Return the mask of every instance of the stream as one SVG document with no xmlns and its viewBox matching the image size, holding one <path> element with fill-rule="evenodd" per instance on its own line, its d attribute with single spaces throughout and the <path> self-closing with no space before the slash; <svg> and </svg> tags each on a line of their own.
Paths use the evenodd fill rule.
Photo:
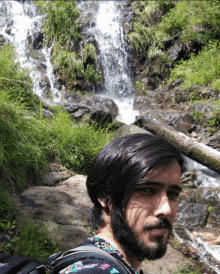
<svg viewBox="0 0 220 274">
<path fill-rule="evenodd" d="M 133 81 L 131 75 L 131 67 L 128 48 L 124 35 L 123 26 L 123 1 L 77 1 L 79 6 L 82 10 L 82 16 L 91 19 L 91 23 L 89 28 L 85 29 L 83 35 L 88 39 L 92 38 L 97 41 L 99 64 L 103 71 L 104 81 L 101 85 L 94 86 L 95 92 L 101 96 L 108 97 L 114 100 L 118 106 L 120 114 L 117 119 L 126 124 L 130 124 L 135 121 L 135 116 L 138 116 L 138 111 L 133 109 L 134 95 L 134 90 Z M 41 30 L 42 22 L 46 15 L 39 15 L 38 10 L 32 1 L 0 1 L 0 32 L 9 43 L 13 43 L 16 49 L 17 59 L 21 66 L 30 70 L 30 75 L 33 80 L 33 92 L 40 97 L 46 92 L 45 87 L 41 88 L 40 81 L 43 73 L 49 78 L 48 87 L 53 95 L 52 102 L 59 103 L 61 91 L 63 87 L 57 87 L 55 78 L 53 74 L 53 67 L 50 61 L 51 48 L 44 47 L 38 52 L 41 57 L 41 61 L 33 55 L 28 54 L 30 45 L 34 44 Z M 193 239 L 187 230 L 191 238 L 191 245 L 198 250 L 200 256 L 216 273 L 220 274 L 220 268 L 213 263 L 208 259 L 207 254 L 210 254 L 216 261 L 220 262 L 220 246 L 214 247 L 202 242 L 201 238 Z M 203 166 L 187 158 L 188 170 L 199 170 L 201 178 L 199 187 L 220 187 L 220 182 L 219 175 Z M 176 233 L 177 238 L 179 233 Z"/>
</svg>

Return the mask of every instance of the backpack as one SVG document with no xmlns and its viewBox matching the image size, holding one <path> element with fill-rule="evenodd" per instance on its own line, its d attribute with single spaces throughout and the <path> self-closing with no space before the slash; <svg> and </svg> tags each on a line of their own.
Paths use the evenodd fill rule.
<svg viewBox="0 0 220 274">
<path fill-rule="evenodd" d="M 0 262 L 0 273 L 3 274 L 16 274 L 14 273 L 21 274 L 46 274 L 46 270 L 51 274 L 58 274 L 61 270 L 78 261 L 87 258 L 92 258 L 103 259 L 108 262 L 116 268 L 123 274 L 132 274 L 130 270 L 121 262 L 103 250 L 92 245 L 87 244 L 86 246 L 80 246 L 74 249 L 67 251 L 63 253 L 62 252 L 58 252 L 52 255 L 48 258 L 44 264 L 36 260 L 30 258 L 18 257 L 12 257 L 16 263 L 16 270 L 10 263 L 2 264 Z M 28 262 L 25 266 L 25 260 Z"/>
</svg>

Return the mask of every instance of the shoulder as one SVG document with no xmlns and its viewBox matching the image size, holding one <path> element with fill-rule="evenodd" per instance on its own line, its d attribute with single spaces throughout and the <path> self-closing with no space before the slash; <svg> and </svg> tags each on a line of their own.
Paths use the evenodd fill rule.
<svg viewBox="0 0 220 274">
<path fill-rule="evenodd" d="M 59 272 L 59 274 L 63 274 L 76 273 L 76 272 L 80 274 L 91 274 L 95 273 L 100 274 L 98 273 L 103 274 L 107 273 L 114 274 L 120 273 L 120 271 L 114 266 L 109 263 L 105 263 L 93 260 L 89 261 L 79 261 L 67 267 Z"/>
</svg>

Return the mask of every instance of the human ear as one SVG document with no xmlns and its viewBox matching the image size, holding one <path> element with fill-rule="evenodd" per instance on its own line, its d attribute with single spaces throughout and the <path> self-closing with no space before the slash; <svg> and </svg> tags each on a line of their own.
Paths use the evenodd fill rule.
<svg viewBox="0 0 220 274">
<path fill-rule="evenodd" d="M 101 205 L 103 210 L 109 215 L 112 209 L 112 204 L 111 200 L 108 199 L 110 198 L 106 198 L 100 197 L 102 198 L 98 198 L 98 200 Z"/>
</svg>

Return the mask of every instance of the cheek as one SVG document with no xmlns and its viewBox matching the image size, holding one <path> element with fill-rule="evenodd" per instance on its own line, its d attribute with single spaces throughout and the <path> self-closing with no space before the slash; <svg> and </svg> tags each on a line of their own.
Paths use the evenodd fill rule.
<svg viewBox="0 0 220 274">
<path fill-rule="evenodd" d="M 126 212 L 126 220 L 127 220 L 130 227 L 136 227 L 141 226 L 141 223 L 146 223 L 146 218 L 150 215 L 153 210 L 153 203 L 149 201 L 147 202 L 145 201 L 147 200 L 140 197 L 137 197 L 137 199 L 133 199 L 130 201 L 129 202 Z"/>
</svg>

